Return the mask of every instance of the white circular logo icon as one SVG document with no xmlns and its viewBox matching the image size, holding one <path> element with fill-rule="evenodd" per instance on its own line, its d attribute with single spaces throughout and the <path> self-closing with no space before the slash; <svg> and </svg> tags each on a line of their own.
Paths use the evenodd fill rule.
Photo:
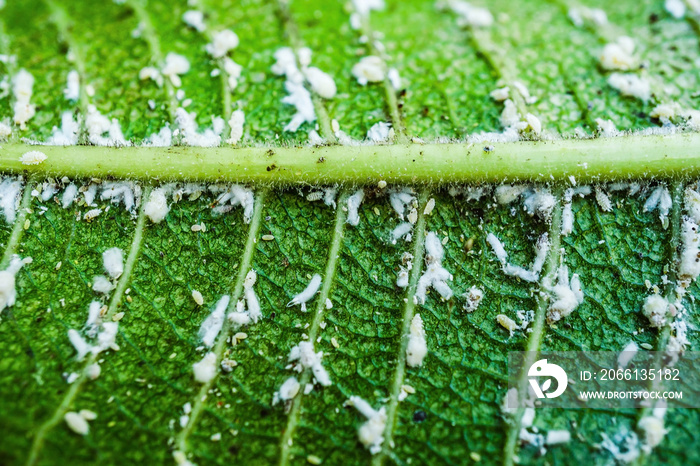
<svg viewBox="0 0 700 466">
<path fill-rule="evenodd" d="M 529 382 L 534 392 L 538 398 L 555 398 L 561 395 L 565 390 L 568 384 L 568 378 L 566 372 L 559 366 L 555 364 L 547 362 L 547 359 L 541 359 L 532 364 L 528 372 Z M 550 393 L 548 391 L 551 387 L 553 378 L 557 381 L 556 390 Z M 546 377 L 546 379 L 540 386 L 539 379 Z"/>
</svg>

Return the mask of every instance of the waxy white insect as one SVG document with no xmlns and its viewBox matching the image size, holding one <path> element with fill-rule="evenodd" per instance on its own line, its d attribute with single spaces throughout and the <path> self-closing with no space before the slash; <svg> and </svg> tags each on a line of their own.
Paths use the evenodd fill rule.
<svg viewBox="0 0 700 466">
<path fill-rule="evenodd" d="M 301 304 L 301 310 L 306 312 L 306 303 L 311 300 L 318 291 L 320 287 L 322 282 L 322 277 L 318 274 L 314 274 L 311 280 L 305 289 L 301 292 L 294 296 L 292 300 L 286 305 L 289 307 Z"/>
<path fill-rule="evenodd" d="M 103 263 L 104 267 L 108 274 L 112 279 L 116 279 L 120 277 L 124 271 L 124 267 L 123 252 L 120 248 L 114 247 L 103 252 Z"/>
<path fill-rule="evenodd" d="M 211 314 L 207 317 L 200 327 L 198 335 L 206 347 L 212 347 L 223 325 L 225 313 L 230 301 L 230 296 L 225 295 L 220 298 Z"/>
<path fill-rule="evenodd" d="M 413 318 L 411 322 L 408 338 L 408 343 L 406 349 L 406 363 L 411 367 L 418 367 L 422 365 L 424 359 L 427 354 L 427 346 L 425 333 L 422 320 L 420 314 L 416 314 Z"/>
<path fill-rule="evenodd" d="M 217 372 L 217 359 L 216 354 L 208 351 L 200 361 L 193 364 L 193 369 L 194 379 L 198 382 L 204 384 L 213 380 Z"/>
<path fill-rule="evenodd" d="M 357 396 L 351 396 L 347 403 L 355 408 L 368 420 L 358 428 L 358 437 L 361 443 L 374 455 L 381 451 L 381 446 L 384 441 L 384 434 L 387 419 L 385 407 L 381 407 L 379 410 L 375 410 L 367 401 Z"/>
</svg>

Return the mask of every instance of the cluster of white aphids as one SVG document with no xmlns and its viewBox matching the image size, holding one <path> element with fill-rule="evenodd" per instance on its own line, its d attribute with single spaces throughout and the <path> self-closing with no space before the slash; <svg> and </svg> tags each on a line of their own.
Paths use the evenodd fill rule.
<svg viewBox="0 0 700 466">
<path fill-rule="evenodd" d="M 326 387 L 331 385 L 330 377 L 328 373 L 322 365 L 323 351 L 315 352 L 313 342 L 301 341 L 290 350 L 288 360 L 291 364 L 287 366 L 287 369 L 292 369 L 301 374 L 304 370 L 310 369 L 315 380 L 319 384 Z M 313 385 L 309 383 L 304 389 L 304 393 L 307 394 L 313 389 Z"/>
<path fill-rule="evenodd" d="M 310 66 L 312 51 L 306 47 L 301 48 L 296 51 L 288 47 L 284 47 L 277 50 L 274 55 L 276 62 L 271 69 L 274 74 L 286 76 L 285 89 L 288 95 L 283 98 L 281 102 L 294 106 L 297 111 L 290 122 L 284 127 L 284 131 L 296 132 L 303 123 L 311 123 L 317 120 L 311 94 L 305 85 L 306 83 L 315 94 L 325 99 L 332 99 L 337 91 L 335 83 L 332 77 L 318 68 Z M 321 139 L 314 129 L 314 139 Z M 301 70 L 297 65 L 301 65 Z"/>
<path fill-rule="evenodd" d="M 318 274 L 314 274 L 311 279 L 309 283 L 305 289 L 293 297 L 291 301 L 286 305 L 289 307 L 297 305 L 301 305 L 301 310 L 305 313 L 307 309 L 305 304 L 313 298 L 320 288 L 322 281 L 322 277 Z"/>
<path fill-rule="evenodd" d="M 175 122 L 178 127 L 177 135 L 181 136 L 181 142 L 189 146 L 200 147 L 215 147 L 220 145 L 221 141 L 221 135 L 225 127 L 225 120 L 219 116 L 211 116 L 212 125 L 211 128 L 205 128 L 202 132 L 199 128 L 196 121 L 196 114 L 192 112 L 187 112 L 183 107 L 176 109 Z"/>
<path fill-rule="evenodd" d="M 233 207 L 240 205 L 244 210 L 243 214 L 245 223 L 250 223 L 253 215 L 254 207 L 254 196 L 253 191 L 241 185 L 236 184 L 229 186 L 217 186 L 215 191 L 210 186 L 210 190 L 220 193 L 217 198 L 217 206 L 213 210 L 218 213 L 225 213 L 233 209 Z"/>
<path fill-rule="evenodd" d="M 523 208 L 530 216 L 536 216 L 547 223 L 551 221 L 552 214 L 557 201 L 548 189 L 539 187 L 532 187 L 524 185 L 499 185 L 495 191 L 495 199 L 500 204 L 509 204 L 521 197 L 523 198 Z"/>
<path fill-rule="evenodd" d="M 643 207 L 644 212 L 649 212 L 658 209 L 660 219 L 665 229 L 668 225 L 668 214 L 673 204 L 672 198 L 666 186 L 660 185 L 654 189 L 647 199 Z"/>
<path fill-rule="evenodd" d="M 426 270 L 418 281 L 415 294 L 413 300 L 415 304 L 424 304 L 425 302 L 428 288 L 431 287 L 436 290 L 441 297 L 446 300 L 451 298 L 453 293 L 447 282 L 453 279 L 452 275 L 442 266 L 442 261 L 444 257 L 444 251 L 442 243 L 434 232 L 430 232 L 426 235 L 425 242 L 425 256 Z"/>
<path fill-rule="evenodd" d="M 535 245 L 535 258 L 531 267 L 528 269 L 512 264 L 507 261 L 508 255 L 501 242 L 492 232 L 487 235 L 487 241 L 492 248 L 496 257 L 501 264 L 503 272 L 508 275 L 516 277 L 528 282 L 536 282 L 538 279 L 550 247 L 550 241 L 547 233 L 542 234 L 537 241 Z"/>
<path fill-rule="evenodd" d="M 409 367 L 418 367 L 422 365 L 427 352 L 427 345 L 425 332 L 422 319 L 420 314 L 416 314 L 413 318 L 410 325 L 406 350 L 406 362 Z"/>
<path fill-rule="evenodd" d="M 336 200 L 338 189 L 337 185 L 335 186 L 328 187 L 321 189 L 312 189 L 309 193 L 305 195 L 305 199 L 310 202 L 314 202 L 322 200 L 324 204 L 335 209 L 336 207 Z M 302 191 L 299 193 L 303 195 Z"/>
<path fill-rule="evenodd" d="M 584 300 L 584 296 L 578 274 L 573 274 L 570 281 L 567 265 L 560 265 L 558 272 L 557 284 L 552 287 L 551 294 L 551 302 L 547 311 L 547 321 L 551 324 L 556 322 L 570 315 Z"/>
<path fill-rule="evenodd" d="M 418 219 L 418 202 L 413 191 L 409 188 L 389 190 L 389 195 L 390 203 L 394 210 L 402 221 L 401 223 L 393 229 L 390 235 L 390 242 L 395 245 L 398 240 L 403 238 L 406 242 L 410 242 L 412 238 L 412 230 Z M 405 219 L 409 221 L 403 221 Z"/>
<path fill-rule="evenodd" d="M 233 92 L 237 88 L 240 77 L 242 73 L 243 67 L 234 61 L 229 55 L 239 44 L 239 39 L 235 32 L 229 29 L 225 29 L 212 34 L 212 41 L 206 45 L 205 49 L 210 56 L 219 62 L 219 67 L 210 73 L 212 77 L 217 77 L 223 72 L 225 75 L 229 91 Z M 225 141 L 230 144 L 237 144 L 241 139 L 243 135 L 243 126 L 245 122 L 245 115 L 242 110 L 238 109 L 231 113 L 228 123 L 230 131 L 230 137 Z M 182 16 L 183 21 L 190 27 L 201 33 L 206 31 L 207 27 L 204 21 L 204 15 L 202 11 L 196 10 L 188 10 Z"/>
<path fill-rule="evenodd" d="M 93 278 L 93 291 L 103 294 L 108 294 L 115 288 L 117 279 L 122 275 L 124 262 L 123 253 L 121 249 L 114 247 L 103 252 L 103 264 L 108 276 L 98 275 Z"/>
<path fill-rule="evenodd" d="M 59 181 L 47 181 L 42 184 L 40 193 L 42 200 L 47 201 L 57 195 L 61 186 L 65 186 L 60 201 L 61 205 L 65 208 L 69 208 L 76 202 L 82 207 L 90 209 L 84 214 L 83 219 L 89 220 L 102 213 L 103 209 L 97 207 L 96 201 L 99 197 L 102 201 L 108 200 L 113 204 L 123 204 L 126 210 L 134 214 L 141 201 L 142 189 L 137 183 L 128 181 L 108 182 L 103 182 L 94 179 L 79 186 L 65 177 Z"/>
<path fill-rule="evenodd" d="M 89 306 L 87 322 L 81 332 L 74 329 L 68 329 L 68 337 L 77 352 L 76 360 L 81 361 L 88 353 L 97 354 L 108 349 L 119 350 L 115 341 L 118 329 L 118 323 L 123 313 L 114 314 L 111 322 L 102 321 L 109 308 L 98 301 L 92 301 Z M 99 275 L 94 278 L 93 290 L 100 293 L 107 294 L 114 289 L 114 282 L 124 273 L 124 255 L 121 249 L 114 247 L 103 252 L 103 266 L 109 278 Z M 88 375 L 93 379 L 100 375 L 99 365 L 88 368 Z M 90 344 L 85 337 L 95 341 Z"/>
<path fill-rule="evenodd" d="M 0 272 L 0 315 L 6 307 L 12 307 L 15 303 L 16 299 L 15 276 L 24 264 L 31 263 L 32 259 L 27 257 L 23 260 L 17 255 L 13 255 L 7 268 Z"/>
<path fill-rule="evenodd" d="M 358 437 L 361 443 L 374 455 L 381 451 L 384 440 L 384 434 L 387 420 L 386 409 L 383 405 L 379 410 L 375 410 L 368 402 L 358 396 L 351 396 L 346 404 L 354 407 L 368 420 L 358 428 Z"/>
</svg>

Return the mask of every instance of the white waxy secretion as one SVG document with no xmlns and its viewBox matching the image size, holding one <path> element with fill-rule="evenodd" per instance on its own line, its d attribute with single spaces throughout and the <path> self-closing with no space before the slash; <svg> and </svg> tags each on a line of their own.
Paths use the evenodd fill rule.
<svg viewBox="0 0 700 466">
<path fill-rule="evenodd" d="M 245 119 L 245 114 L 241 109 L 233 111 L 228 122 L 230 129 L 230 137 L 225 141 L 229 144 L 235 145 L 239 143 L 243 136 Z"/>
<path fill-rule="evenodd" d="M 196 10 L 189 10 L 182 14 L 182 19 L 186 24 L 199 32 L 203 32 L 206 30 L 206 26 L 204 22 L 204 15 L 202 11 Z"/>
<path fill-rule="evenodd" d="M 35 114 L 35 105 L 30 103 L 33 91 L 34 78 L 29 72 L 24 69 L 20 69 L 15 75 L 12 80 L 13 84 L 13 92 L 15 99 L 14 106 L 14 115 L 13 119 L 15 124 L 19 126 L 21 130 L 26 130 L 26 124 Z"/>
<path fill-rule="evenodd" d="M 214 34 L 212 42 L 206 45 L 205 49 L 213 58 L 222 58 L 231 50 L 235 49 L 239 44 L 239 38 L 233 31 L 226 29 Z"/>
<path fill-rule="evenodd" d="M 67 100 L 76 101 L 78 100 L 80 93 L 80 77 L 78 71 L 72 69 L 67 76 L 67 84 L 64 90 L 64 95 Z"/>
<path fill-rule="evenodd" d="M 190 69 L 190 63 L 184 56 L 170 51 L 165 58 L 165 63 L 161 71 L 162 74 L 170 79 L 174 87 L 180 87 L 182 83 L 180 75 L 186 74 Z"/>
<path fill-rule="evenodd" d="M 277 404 L 280 401 L 288 401 L 294 398 L 298 393 L 300 389 L 300 384 L 296 377 L 291 376 L 281 385 L 278 391 L 274 394 L 273 399 L 273 405 Z"/>
</svg>

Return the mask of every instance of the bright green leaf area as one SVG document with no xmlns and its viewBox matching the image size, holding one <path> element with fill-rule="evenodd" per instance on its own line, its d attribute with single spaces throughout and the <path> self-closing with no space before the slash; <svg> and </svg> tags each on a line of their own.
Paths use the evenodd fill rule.
<svg viewBox="0 0 700 466">
<path fill-rule="evenodd" d="M 198 199 L 172 202 L 165 221 L 138 229 L 137 215 L 98 199 L 102 214 L 88 223 L 84 202 L 63 210 L 59 195 L 45 203 L 33 196 L 25 224 L 12 226 L 0 219 L 0 248 L 34 260 L 17 274 L 17 302 L 0 313 L 0 464 L 24 464 L 33 450 L 41 464 L 171 464 L 185 404 L 203 407 L 187 442 L 187 457 L 196 464 L 305 464 L 318 458 L 325 464 L 368 464 L 374 459 L 358 440 L 357 430 L 366 420 L 345 401 L 357 394 L 379 409 L 395 398 L 397 381 L 416 390 L 397 406 L 395 423 L 386 426 L 394 441 L 373 460 L 391 464 L 499 464 L 516 454 L 522 464 L 610 464 L 614 458 L 597 444 L 626 427 L 634 431 L 639 412 L 538 409 L 535 424 L 540 431 L 567 429 L 573 440 L 541 451 L 526 444 L 504 453 L 509 424 L 500 410 L 507 387 L 507 352 L 525 350 L 531 333 L 516 331 L 511 337 L 495 316 L 537 309 L 539 286 L 505 275 L 485 238 L 491 232 L 502 240 L 512 263 L 526 266 L 534 259 L 533 245 L 549 226 L 523 211 L 521 202 L 498 206 L 490 193 L 477 199 L 436 186 L 424 195 L 437 201 L 425 227 L 445 241 L 443 266 L 453 275 L 454 298 L 443 300 L 433 291 L 415 310 L 424 320 L 429 352 L 421 368 L 407 368 L 403 379 L 396 378 L 402 355 L 404 316 L 412 292 L 396 287 L 396 276 L 416 242 L 391 244 L 389 234 L 400 221 L 381 188 L 366 189 L 358 226 L 335 226 L 343 211 L 305 198 L 315 188 L 269 190 L 252 233 L 239 207 L 222 216 L 211 211 L 217 199 L 207 192 Z M 375 122 L 392 120 L 384 83 L 359 84 L 350 70 L 373 46 L 349 22 L 352 5 L 341 1 L 291 0 L 287 17 L 273 0 L 200 0 L 209 29 L 203 34 L 185 26 L 181 15 L 192 7 L 184 0 L 141 3 L 152 29 L 142 27 L 137 2 L 9 0 L 0 13 L 0 53 L 17 56 L 0 62 L 0 81 L 24 68 L 35 76 L 32 99 L 37 111 L 24 130 L 13 127 L 12 141 L 47 139 L 65 111 L 85 116 L 88 103 L 120 123 L 126 138 L 138 144 L 174 120 L 173 110 L 187 101 L 202 127 L 240 107 L 247 114 L 242 145 L 305 145 L 314 124 L 305 123 L 296 133 L 282 131 L 295 112 L 285 103 L 284 78 L 271 72 L 275 51 L 296 41 L 312 50 L 312 63 L 334 78 L 338 96 L 320 103 L 348 136 L 361 141 Z M 431 141 L 461 140 L 478 132 L 500 132 L 503 105 L 488 96 L 495 88 L 521 81 L 537 99 L 526 105 L 551 133 L 571 137 L 578 128 L 593 135 L 597 118 L 609 119 L 621 130 L 639 130 L 661 126 L 650 114 L 656 104 L 674 102 L 689 110 L 698 107 L 700 47 L 691 21 L 673 19 L 658 1 L 589 2 L 608 12 L 609 28 L 573 27 L 562 1 L 488 1 L 496 22 L 484 35 L 460 26 L 455 13 L 438 10 L 432 1 L 387 0 L 384 11 L 373 11 L 366 26 L 381 38 L 387 65 L 398 70 L 403 82 L 397 106 L 408 136 Z M 679 223 L 663 227 L 656 212 L 643 212 L 644 201 L 655 186 L 652 182 L 636 195 L 612 192 L 613 212 L 603 212 L 592 196 L 573 199 L 574 232 L 561 240 L 564 262 L 581 278 L 586 300 L 566 319 L 545 328 L 540 349 L 550 351 L 619 351 L 631 340 L 656 346 L 665 342 L 640 311 L 649 293 L 647 281 L 664 289 L 662 275 L 673 275 L 678 247 L 672 240 Z M 32 447 L 39 429 L 55 414 L 72 387 L 65 378 L 82 370 L 66 332 L 84 327 L 90 301 L 111 302 L 91 289 L 94 276 L 103 274 L 102 252 L 113 247 L 139 252 L 134 267 L 123 276 L 126 289 L 114 311 L 121 312 L 117 350 L 100 353 L 101 376 L 80 384 L 69 410 L 89 409 L 98 414 L 85 437 L 72 432 L 62 420 L 47 431 L 43 445 Z M 248 336 L 237 344 L 226 343 L 224 356 L 238 363 L 231 373 L 220 372 L 203 400 L 191 366 L 202 358 L 198 330 L 222 295 L 233 293 L 246 251 L 251 254 L 264 319 L 242 330 Z M 333 307 L 319 306 L 323 323 L 314 342 L 333 383 L 298 396 L 296 412 L 289 404 L 272 405 L 273 394 L 294 372 L 286 367 L 290 348 L 309 337 L 320 296 L 309 303 L 308 313 L 286 305 L 317 274 L 325 275 L 332 241 L 341 243 L 328 298 Z M 620 34 L 634 37 L 643 69 L 634 71 L 653 83 L 650 102 L 622 96 L 609 86 L 597 59 L 604 43 Z M 698 410 L 670 409 L 666 416 L 667 437 L 641 463 L 683 465 L 700 463 Z M 229 55 L 244 68 L 237 87 L 229 92 L 215 72 L 221 65 L 204 51 L 212 33 L 229 27 L 236 32 L 241 44 Z M 160 67 L 169 51 L 183 55 L 191 62 L 177 97 L 174 87 L 138 78 L 144 66 Z M 698 346 L 697 283 L 684 298 L 692 350 Z M 73 103 L 63 98 L 67 73 L 81 69 L 83 99 Z M 476 312 L 465 312 L 463 294 L 476 285 L 485 295 Z M 0 122 L 13 117 L 11 88 L 0 97 Z M 191 297 L 194 289 L 205 297 L 201 308 Z M 281 447 L 282 437 L 291 428 L 291 443 Z M 14 228 L 20 242 L 7 249 Z M 192 231 L 192 225 L 204 223 L 206 231 Z M 424 257 L 415 257 L 413 267 L 424 265 Z"/>
</svg>

